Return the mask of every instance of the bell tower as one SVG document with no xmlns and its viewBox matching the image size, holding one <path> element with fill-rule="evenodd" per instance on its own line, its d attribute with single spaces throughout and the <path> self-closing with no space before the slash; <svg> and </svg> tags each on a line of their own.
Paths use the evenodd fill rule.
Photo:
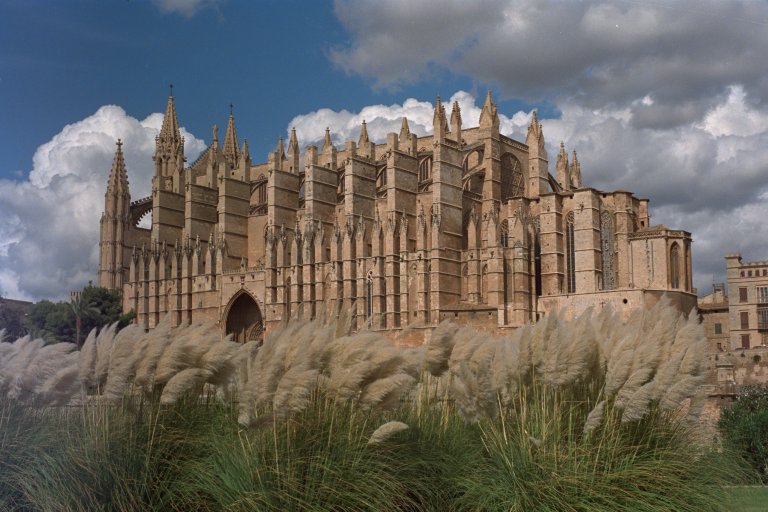
<svg viewBox="0 0 768 512">
<path fill-rule="evenodd" d="M 99 286 L 110 289 L 116 289 L 121 290 L 124 280 L 124 273 L 129 263 L 126 244 L 126 232 L 131 228 L 130 209 L 130 194 L 126 168 L 122 151 L 122 141 L 118 139 L 116 149 L 105 195 L 105 205 L 100 224 L 100 241 Z"/>
</svg>

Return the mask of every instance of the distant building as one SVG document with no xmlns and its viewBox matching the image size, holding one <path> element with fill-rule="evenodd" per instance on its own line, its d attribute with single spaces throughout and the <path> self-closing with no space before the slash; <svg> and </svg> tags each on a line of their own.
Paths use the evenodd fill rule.
<svg viewBox="0 0 768 512">
<path fill-rule="evenodd" d="M 151 329 L 169 312 L 173 321 L 214 321 L 240 341 L 254 339 L 301 309 L 307 317 L 334 311 L 344 301 L 353 301 L 352 326 L 385 331 L 396 337 L 407 325 L 420 324 L 422 336 L 444 318 L 493 330 L 520 326 L 556 309 L 576 314 L 591 306 L 611 305 L 622 314 L 652 305 L 665 293 L 679 309 L 689 311 L 697 302 L 692 286 L 690 232 L 651 225 L 647 201 L 625 191 L 602 191 L 583 185 L 580 161 L 561 144 L 552 175 L 542 127 L 534 113 L 524 143 L 500 134 L 498 111 L 489 92 L 476 127 L 464 127 L 458 103 L 454 103 L 449 118 L 439 98 L 435 104 L 432 135 L 412 134 L 404 117 L 400 133 L 390 133 L 385 143 L 372 143 L 363 121 L 358 139 L 336 148 L 327 129 L 323 147 L 307 146 L 302 153 L 293 130 L 286 151 L 281 137 L 265 163 L 252 163 L 247 142 L 238 143 L 234 117 L 230 114 L 222 143 L 214 126 L 211 145 L 187 167 L 173 96 L 168 99 L 165 117 L 156 145 L 151 196 L 132 200 L 119 140 L 108 183 L 101 226 L 99 285 L 122 290 L 125 310 L 135 309 L 137 322 Z M 151 230 L 138 227 L 141 217 L 152 212 Z"/>
<path fill-rule="evenodd" d="M 726 255 L 727 276 L 729 293 L 729 309 L 730 349 L 742 348 L 747 349 L 763 345 L 768 345 L 768 261 L 743 262 L 740 253 Z"/>
<path fill-rule="evenodd" d="M 728 297 L 725 293 L 725 283 L 713 284 L 713 292 L 698 300 L 698 308 L 709 343 L 709 352 L 721 352 L 730 350 L 730 318 Z"/>
</svg>

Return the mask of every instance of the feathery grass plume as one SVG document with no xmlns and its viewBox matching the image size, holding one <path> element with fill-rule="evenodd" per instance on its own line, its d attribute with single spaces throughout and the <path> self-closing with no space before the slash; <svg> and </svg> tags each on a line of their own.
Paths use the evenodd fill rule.
<svg viewBox="0 0 768 512">
<path fill-rule="evenodd" d="M 584 433 L 588 434 L 594 431 L 602 425 L 603 420 L 603 416 L 606 404 L 606 400 L 602 400 L 596 404 L 596 405 L 590 412 L 587 417 L 584 427 Z"/>
<path fill-rule="evenodd" d="M 94 366 L 94 373 L 92 379 L 97 390 L 102 390 L 106 382 L 110 359 L 112 350 L 116 336 L 119 322 L 115 322 L 103 329 L 98 334 L 95 342 L 96 352 L 96 360 Z"/>
<path fill-rule="evenodd" d="M 370 437 L 367 443 L 369 445 L 375 445 L 384 442 L 396 434 L 410 428 L 407 424 L 397 421 L 389 421 L 376 429 Z"/>
<path fill-rule="evenodd" d="M 317 368 L 309 368 L 306 364 L 302 364 L 289 369 L 280 380 L 275 391 L 272 403 L 273 412 L 279 417 L 299 412 L 303 410 L 307 407 L 312 391 L 316 388 L 319 371 Z"/>
<path fill-rule="evenodd" d="M 157 363 L 157 369 L 155 373 L 155 385 L 163 385 L 172 377 L 184 369 L 199 367 L 201 360 L 209 350 L 221 342 L 221 335 L 218 330 L 214 330 L 210 324 L 195 324 L 174 331 L 171 341 L 165 348 Z"/>
<path fill-rule="evenodd" d="M 202 389 L 206 381 L 211 377 L 212 373 L 210 370 L 198 368 L 187 368 L 181 370 L 168 380 L 163 389 L 160 398 L 160 404 L 170 404 L 174 403 L 182 397 L 188 394 L 195 392 L 199 393 Z"/>
<path fill-rule="evenodd" d="M 136 349 L 136 365 L 133 380 L 134 385 L 148 392 L 155 386 L 156 375 L 161 358 L 170 344 L 178 338 L 171 335 L 171 320 L 170 315 L 165 315 L 155 327 L 143 335 Z M 177 335 L 184 330 L 183 324 L 176 332 Z"/>
<path fill-rule="evenodd" d="M 401 399 L 409 394 L 416 384 L 418 379 L 406 373 L 396 373 L 381 378 L 370 383 L 362 389 L 358 399 L 358 403 L 365 408 L 381 410 L 395 409 L 401 405 Z"/>
<path fill-rule="evenodd" d="M 121 399 L 131 386 L 137 360 L 137 347 L 144 333 L 143 327 L 133 324 L 122 329 L 115 337 L 112 345 L 103 396 L 107 399 Z"/>
<path fill-rule="evenodd" d="M 432 333 L 427 348 L 425 356 L 425 363 L 427 371 L 434 376 L 440 376 L 448 369 L 450 357 L 455 343 L 455 335 L 458 330 L 458 326 L 444 319 Z"/>
<path fill-rule="evenodd" d="M 75 351 L 68 354 L 60 361 L 61 368 L 43 382 L 41 384 L 36 391 L 40 399 L 39 403 L 50 406 L 76 405 L 82 402 L 85 397 L 83 393 L 82 384 L 79 375 L 79 353 Z"/>
<path fill-rule="evenodd" d="M 36 343 L 27 345 L 23 358 L 16 359 L 16 368 L 10 370 L 17 374 L 8 392 L 8 398 L 25 401 L 34 399 L 45 400 L 41 393 L 42 389 L 48 389 L 48 381 L 54 378 L 63 365 L 76 364 L 76 359 L 67 356 L 78 348 L 74 343 L 58 343 L 42 346 Z M 17 366 L 24 361 L 24 367 Z M 35 346 L 35 350 L 29 349 Z"/>
<path fill-rule="evenodd" d="M 97 357 L 96 338 L 97 340 L 97 329 L 93 328 L 89 333 L 80 349 L 79 367 L 78 378 L 87 389 L 95 386 L 95 368 Z"/>
<path fill-rule="evenodd" d="M 501 338 L 498 343 L 489 367 L 490 377 L 490 384 L 492 389 L 498 397 L 501 407 L 508 407 L 517 393 L 519 384 L 519 375 L 515 373 L 516 364 L 519 357 L 520 345 L 519 330 L 513 333 L 511 337 Z"/>
<path fill-rule="evenodd" d="M 240 363 L 239 358 L 241 354 L 240 349 L 241 345 L 232 341 L 232 336 L 228 335 L 223 341 L 213 344 L 209 350 L 202 356 L 198 362 L 198 367 L 211 371 L 211 376 L 207 381 L 212 384 L 222 386 L 228 385 L 234 382 L 236 373 Z"/>
</svg>

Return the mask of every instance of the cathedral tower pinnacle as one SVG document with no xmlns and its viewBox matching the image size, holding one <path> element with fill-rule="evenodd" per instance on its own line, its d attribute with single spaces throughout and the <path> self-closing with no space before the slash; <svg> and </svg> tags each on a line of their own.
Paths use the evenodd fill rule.
<svg viewBox="0 0 768 512">
<path fill-rule="evenodd" d="M 155 176 L 152 186 L 163 191 L 171 188 L 173 177 L 183 172 L 184 162 L 184 140 L 180 133 L 173 94 L 168 99 L 165 114 L 160 132 L 156 138 L 156 149 L 153 158 L 155 165 Z"/>
<path fill-rule="evenodd" d="M 130 194 L 126 168 L 122 148 L 122 141 L 118 139 L 105 195 L 105 205 L 100 227 L 100 243 L 99 286 L 111 289 L 122 289 L 125 268 L 128 261 L 125 255 L 125 232 L 130 226 Z"/>
<path fill-rule="evenodd" d="M 234 106 L 230 104 L 230 113 L 226 129 L 222 151 L 222 153 L 230 167 L 234 167 L 239 159 L 240 150 L 238 144 L 237 133 L 236 133 L 234 116 L 232 110 Z"/>
<path fill-rule="evenodd" d="M 556 178 L 559 185 L 563 192 L 571 190 L 571 183 L 568 156 L 563 142 L 561 142 L 556 164 Z"/>
</svg>

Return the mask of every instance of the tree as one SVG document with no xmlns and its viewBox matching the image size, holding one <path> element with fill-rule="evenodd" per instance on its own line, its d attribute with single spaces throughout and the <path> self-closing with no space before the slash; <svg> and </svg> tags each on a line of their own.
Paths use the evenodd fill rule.
<svg viewBox="0 0 768 512">
<path fill-rule="evenodd" d="M 764 483 L 768 483 L 768 386 L 745 386 L 740 390 L 736 401 L 730 406 L 722 410 L 718 426 L 725 444 L 741 456 L 757 471 Z"/>
<path fill-rule="evenodd" d="M 23 314 L 5 305 L 0 300 L 0 330 L 5 330 L 6 341 L 13 341 L 27 334 L 27 330 L 24 325 L 23 320 Z"/>
<path fill-rule="evenodd" d="M 133 312 L 122 314 L 122 299 L 119 291 L 96 287 L 89 283 L 80 293 L 77 299 L 70 302 L 60 302 L 56 303 L 46 300 L 41 301 L 33 305 L 27 317 L 26 327 L 30 332 L 34 332 L 50 342 L 58 342 L 63 341 L 80 343 L 83 337 L 94 328 L 100 328 L 118 321 L 118 330 L 129 324 L 135 316 Z"/>
<path fill-rule="evenodd" d="M 91 303 L 86 301 L 81 293 L 71 298 L 69 305 L 75 317 L 76 343 L 78 347 L 81 345 L 82 324 L 83 317 L 86 315 L 97 315 L 99 312 Z"/>
</svg>

